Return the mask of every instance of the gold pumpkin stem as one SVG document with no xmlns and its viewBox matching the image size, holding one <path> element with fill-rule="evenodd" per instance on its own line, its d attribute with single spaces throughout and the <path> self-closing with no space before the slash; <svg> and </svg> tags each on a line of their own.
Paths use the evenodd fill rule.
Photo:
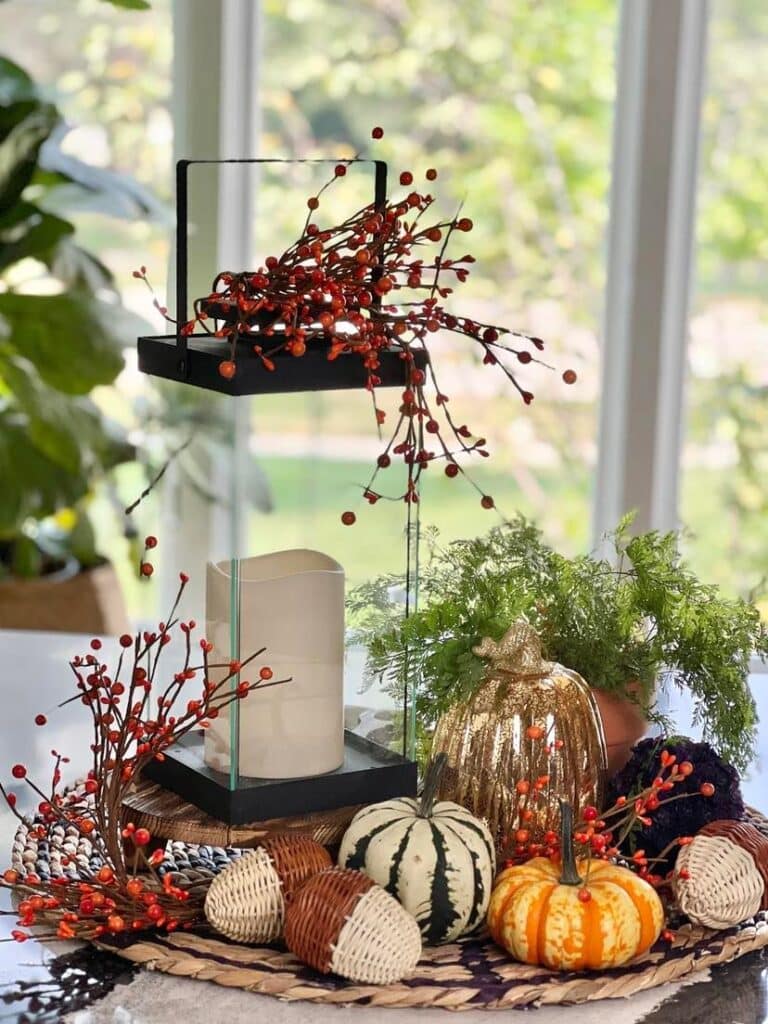
<svg viewBox="0 0 768 1024">
<path fill-rule="evenodd" d="M 576 866 L 573 839 L 573 812 L 571 804 L 565 800 L 559 800 L 561 815 L 561 875 L 559 881 L 561 885 L 582 885 L 582 880 Z"/>
<path fill-rule="evenodd" d="M 422 790 L 420 805 L 418 811 L 418 816 L 422 818 L 429 818 L 432 813 L 442 775 L 448 759 L 446 753 L 442 752 L 432 759 L 427 769 Z"/>
</svg>

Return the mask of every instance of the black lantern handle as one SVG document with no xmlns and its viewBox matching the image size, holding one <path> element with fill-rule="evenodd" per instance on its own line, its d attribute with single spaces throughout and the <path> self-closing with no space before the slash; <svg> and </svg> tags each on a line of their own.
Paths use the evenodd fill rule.
<svg viewBox="0 0 768 1024">
<path fill-rule="evenodd" d="M 189 202 L 188 195 L 189 167 L 199 165 L 266 164 L 364 164 L 373 165 L 375 174 L 374 181 L 374 204 L 377 210 L 385 207 L 387 196 L 387 163 L 379 160 L 356 159 L 351 160 L 324 158 L 320 159 L 233 158 L 229 159 L 218 159 L 178 160 L 176 167 L 176 316 L 177 323 L 176 342 L 180 373 L 184 377 L 188 377 L 189 367 L 187 357 L 187 336 L 180 330 L 188 321 Z"/>
</svg>

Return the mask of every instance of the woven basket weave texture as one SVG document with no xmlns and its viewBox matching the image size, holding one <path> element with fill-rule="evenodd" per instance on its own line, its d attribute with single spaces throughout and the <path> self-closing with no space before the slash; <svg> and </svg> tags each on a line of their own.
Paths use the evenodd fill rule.
<svg viewBox="0 0 768 1024">
<path fill-rule="evenodd" d="M 763 879 L 764 891 L 760 909 L 768 911 L 768 837 L 752 823 L 748 821 L 721 820 L 711 822 L 704 826 L 700 833 L 709 836 L 717 835 L 726 837 L 751 855 L 758 871 Z"/>
<path fill-rule="evenodd" d="M 352 914 L 341 929 L 332 954 L 331 968 L 334 973 L 354 981 L 381 985 L 393 983 L 413 973 L 419 960 L 422 950 L 421 932 L 415 920 L 404 912 L 401 906 L 382 888 L 375 886 L 360 898 Z"/>
<path fill-rule="evenodd" d="M 417 923 L 394 898 L 360 872 L 335 868 L 312 878 L 300 887 L 288 903 L 285 926 L 285 944 L 299 959 L 324 974 L 332 972 L 351 981 L 379 985 L 399 981 L 414 970 L 421 954 L 421 934 Z"/>
<path fill-rule="evenodd" d="M 267 838 L 262 847 L 244 855 L 214 879 L 206 896 L 205 911 L 207 920 L 218 932 L 238 942 L 270 942 L 282 935 L 285 913 L 285 901 L 301 883 L 313 875 L 330 867 L 332 862 L 326 850 L 307 836 L 282 835 Z"/>
<path fill-rule="evenodd" d="M 330 973 L 334 945 L 345 923 L 354 910 L 360 897 L 376 885 L 371 879 L 359 872 L 334 869 L 317 876 L 297 891 L 289 902 L 285 925 L 285 940 L 289 949 L 304 962 L 323 973 Z"/>
<path fill-rule="evenodd" d="M 768 839 L 751 824 L 734 821 L 715 821 L 704 827 L 678 854 L 676 890 L 680 908 L 691 920 L 711 928 L 722 928 L 737 924 L 766 908 L 768 895 Z"/>
</svg>

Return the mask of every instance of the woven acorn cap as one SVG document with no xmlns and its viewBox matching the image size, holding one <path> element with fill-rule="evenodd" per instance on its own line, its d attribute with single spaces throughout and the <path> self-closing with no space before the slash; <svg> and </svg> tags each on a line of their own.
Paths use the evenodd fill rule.
<svg viewBox="0 0 768 1024">
<path fill-rule="evenodd" d="M 681 849 L 676 863 L 676 893 L 681 910 L 694 922 L 712 928 L 725 928 L 739 923 L 768 908 L 768 839 L 750 823 L 720 819 L 704 826 L 688 845 Z"/>
<path fill-rule="evenodd" d="M 214 879 L 207 893 L 204 910 L 207 920 L 216 931 L 239 942 L 271 942 L 282 935 L 285 913 L 285 899 L 309 877 L 330 867 L 333 862 L 325 848 L 307 836 L 279 834 L 266 839 L 259 848 L 242 856 Z"/>
<path fill-rule="evenodd" d="M 369 984 L 390 984 L 401 980 L 415 969 L 422 952 L 421 932 L 417 923 L 392 896 L 362 873 L 347 869 L 333 868 L 310 878 L 293 894 L 287 905 L 284 937 L 289 950 L 302 961 L 322 973 L 334 973 L 349 980 Z"/>
</svg>

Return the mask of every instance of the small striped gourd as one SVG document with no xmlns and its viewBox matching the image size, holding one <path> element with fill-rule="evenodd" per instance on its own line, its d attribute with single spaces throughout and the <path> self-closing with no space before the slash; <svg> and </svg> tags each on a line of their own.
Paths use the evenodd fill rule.
<svg viewBox="0 0 768 1024">
<path fill-rule="evenodd" d="M 361 870 L 396 898 L 418 922 L 424 941 L 429 944 L 448 942 L 473 931 L 483 922 L 490 897 L 495 869 L 495 856 L 493 840 L 486 824 L 454 802 L 434 802 L 445 759 L 443 755 L 432 763 L 425 782 L 421 800 L 403 798 L 386 801 L 361 810 L 352 821 L 343 839 L 339 854 L 339 866 Z"/>
<path fill-rule="evenodd" d="M 573 853 L 571 805 L 561 806 L 563 864 L 556 864 L 547 858 L 536 858 L 526 863 L 508 868 L 501 873 L 493 890 L 488 913 L 490 935 L 517 960 L 558 970 L 575 971 L 619 966 L 646 951 L 658 939 L 664 920 L 661 901 L 653 888 L 630 870 L 599 860 L 576 864 Z"/>
</svg>

